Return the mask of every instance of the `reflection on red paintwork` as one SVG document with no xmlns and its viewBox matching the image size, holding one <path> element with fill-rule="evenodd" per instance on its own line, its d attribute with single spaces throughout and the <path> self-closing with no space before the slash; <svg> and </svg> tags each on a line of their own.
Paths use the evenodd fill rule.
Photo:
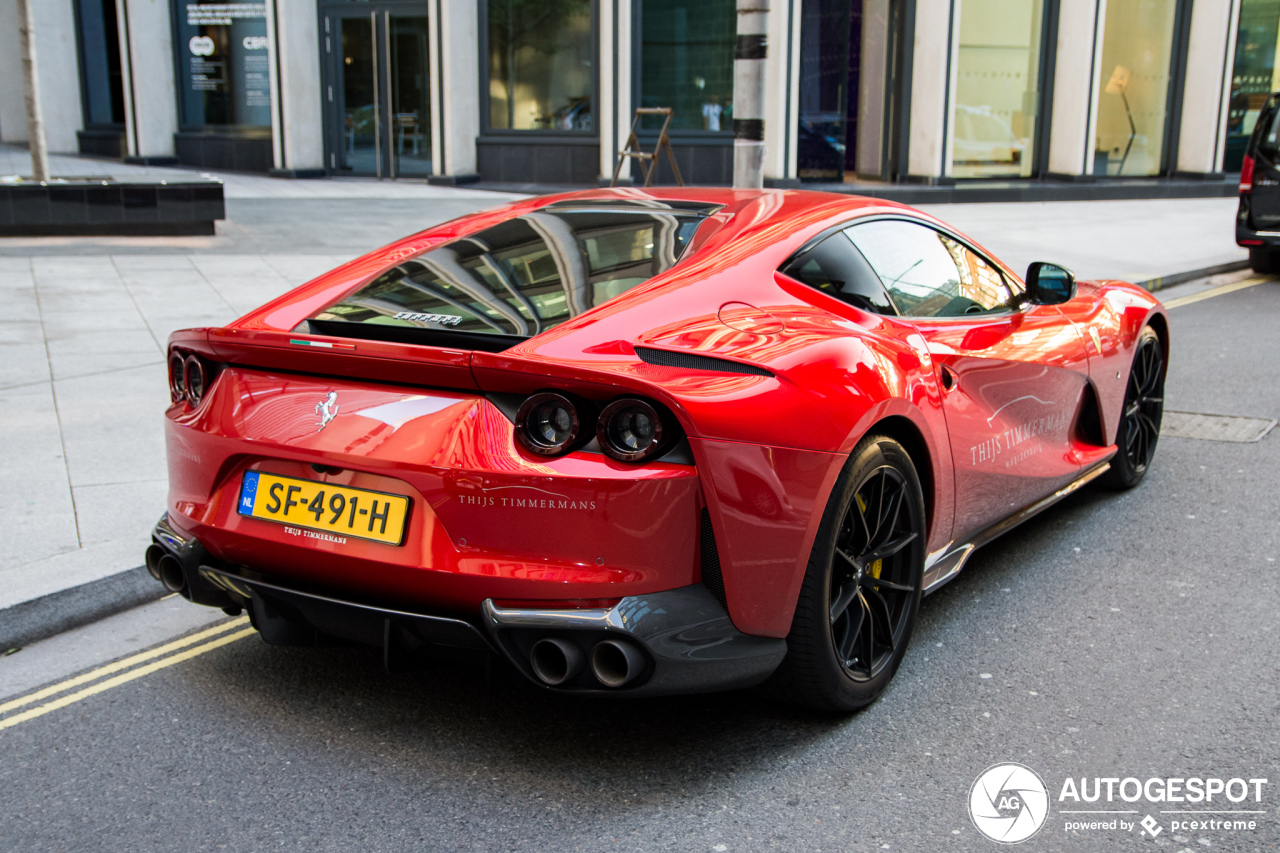
<svg viewBox="0 0 1280 853">
<path fill-rule="evenodd" d="M 928 552 L 934 554 L 1073 478 L 1111 453 L 1135 337 L 1146 322 L 1164 323 L 1157 300 L 1134 287 L 1115 282 L 1079 283 L 1077 298 L 1062 306 L 924 322 L 869 314 L 776 272 L 808 239 L 859 217 L 887 212 L 935 221 L 892 202 L 807 192 L 632 188 L 538 198 L 444 224 L 357 259 L 222 328 L 178 331 L 170 343 L 222 367 L 201 406 L 172 405 L 166 424 L 172 521 L 230 564 L 366 599 L 474 616 L 484 598 L 518 601 L 589 601 L 682 587 L 699 578 L 699 524 L 705 507 L 714 532 L 731 618 L 740 631 L 785 637 L 822 511 L 851 449 L 872 428 L 917 437 L 928 508 Z M 686 257 L 658 276 L 541 334 L 498 353 L 353 339 L 354 350 L 324 350 L 291 342 L 322 339 L 298 324 L 391 267 L 441 244 L 564 199 L 682 199 L 724 206 L 697 229 Z M 514 425 L 483 394 L 529 394 L 548 387 L 573 393 L 599 406 L 622 395 L 643 395 L 669 408 L 688 437 L 695 464 L 623 464 L 584 449 L 553 459 L 532 456 L 514 440 Z M 301 541 L 278 525 L 237 515 L 235 497 L 247 469 L 405 495 L 412 503 L 404 547 L 363 541 Z M 763 376 L 647 364 L 634 353 L 637 344 L 763 366 L 775 375 Z M 1090 445 L 1079 420 L 1091 395 L 1098 400 L 1104 446 Z M 334 391 L 339 414 L 321 430 L 316 405 Z"/>
</svg>

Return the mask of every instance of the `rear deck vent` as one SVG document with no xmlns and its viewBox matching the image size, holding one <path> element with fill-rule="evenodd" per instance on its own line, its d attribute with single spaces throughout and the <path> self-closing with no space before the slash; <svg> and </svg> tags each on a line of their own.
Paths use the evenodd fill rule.
<svg viewBox="0 0 1280 853">
<path fill-rule="evenodd" d="M 638 356 L 645 362 L 650 364 L 688 369 L 773 377 L 773 373 L 765 368 L 754 365 L 741 363 L 729 360 L 700 355 L 636 346 L 635 350 Z"/>
<path fill-rule="evenodd" d="M 708 510 L 704 508 L 701 514 L 700 544 L 701 552 L 701 579 L 703 583 L 727 612 L 727 602 L 718 552 Z"/>
</svg>

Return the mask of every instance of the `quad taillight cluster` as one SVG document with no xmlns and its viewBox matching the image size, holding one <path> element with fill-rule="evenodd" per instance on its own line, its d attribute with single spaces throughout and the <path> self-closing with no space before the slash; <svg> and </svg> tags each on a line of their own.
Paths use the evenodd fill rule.
<svg viewBox="0 0 1280 853">
<path fill-rule="evenodd" d="M 638 397 L 618 398 L 597 411 L 594 404 L 560 392 L 544 391 L 532 395 L 522 403 L 516 417 L 516 435 L 522 446 L 533 453 L 544 456 L 558 456 L 579 448 L 595 437 L 605 455 L 622 462 L 642 462 L 661 456 L 678 440 L 680 431 L 673 418 L 660 406 Z"/>
<path fill-rule="evenodd" d="M 192 408 L 198 405 L 212 382 L 214 372 L 206 362 L 195 354 L 187 354 L 177 350 L 170 350 L 168 364 L 168 378 L 172 402 L 186 401 Z"/>
</svg>

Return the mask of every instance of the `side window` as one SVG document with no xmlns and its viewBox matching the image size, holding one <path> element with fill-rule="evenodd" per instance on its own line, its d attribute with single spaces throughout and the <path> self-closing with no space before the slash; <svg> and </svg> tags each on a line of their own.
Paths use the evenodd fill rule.
<svg viewBox="0 0 1280 853">
<path fill-rule="evenodd" d="M 854 226 L 847 233 L 885 284 L 895 304 L 903 315 L 922 317 L 947 317 L 1007 310 L 1014 292 L 1004 277 L 981 257 L 950 237 L 926 226 L 899 220 L 880 220 Z"/>
<path fill-rule="evenodd" d="M 1275 162 L 1280 156 L 1280 109 L 1277 109 L 1277 101 L 1273 98 L 1268 100 L 1257 120 L 1254 153 L 1261 153 L 1268 161 Z"/>
<path fill-rule="evenodd" d="M 847 236 L 847 232 L 839 232 L 829 237 L 785 266 L 781 271 L 811 287 L 863 310 L 874 313 L 892 315 L 897 313 L 875 271 Z"/>
</svg>

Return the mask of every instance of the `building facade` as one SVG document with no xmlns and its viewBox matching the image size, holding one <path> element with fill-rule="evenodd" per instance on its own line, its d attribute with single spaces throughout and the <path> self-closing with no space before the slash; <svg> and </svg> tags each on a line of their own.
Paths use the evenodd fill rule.
<svg viewBox="0 0 1280 853">
<path fill-rule="evenodd" d="M 454 183 L 476 180 L 588 185 L 610 179 L 638 107 L 670 107 L 672 141 L 686 181 L 726 185 L 732 178 L 733 66 L 736 36 L 736 0 L 266 0 L 262 2 L 200 2 L 196 0 L 42 0 L 33 4 L 44 120 L 50 151 L 296 176 L 357 175 Z M 1244 143 L 1266 95 L 1276 89 L 1280 0 L 771 0 L 766 81 L 766 177 L 772 185 L 866 180 L 934 184 L 979 180 L 1026 181 L 1209 176 L 1238 171 Z M 20 80 L 16 0 L 0 0 L 0 80 Z M 22 141 L 27 136 L 21 86 L 0 86 L 0 141 Z M 651 150 L 658 128 L 648 117 L 637 127 L 641 143 Z"/>
</svg>

